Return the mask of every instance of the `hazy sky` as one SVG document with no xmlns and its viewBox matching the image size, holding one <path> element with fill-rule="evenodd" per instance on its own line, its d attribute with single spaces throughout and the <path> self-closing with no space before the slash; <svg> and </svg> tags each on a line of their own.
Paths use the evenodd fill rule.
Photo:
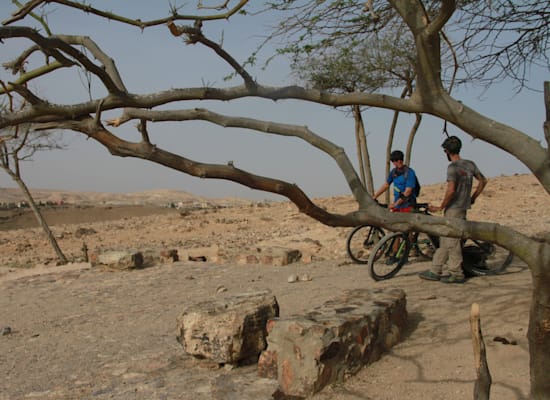
<svg viewBox="0 0 550 400">
<path fill-rule="evenodd" d="M 239 129 L 226 129 L 203 122 L 149 124 L 150 139 L 160 146 L 197 161 L 226 164 L 230 159 L 239 168 L 258 174 L 295 182 L 312 197 L 346 194 L 350 193 L 342 174 L 332 159 L 306 143 L 298 140 Z M 88 35 L 115 59 L 128 89 L 134 93 L 144 93 L 179 87 L 232 86 L 242 83 L 235 79 L 228 83 L 222 79 L 232 71 L 212 51 L 199 46 L 184 45 L 181 38 L 174 38 L 164 26 L 143 31 L 53 6 L 48 17 L 53 33 Z M 76 133 L 66 133 L 67 150 L 41 153 L 23 167 L 23 176 L 29 187 L 82 191 L 128 192 L 155 189 L 175 189 L 211 197 L 235 196 L 258 199 L 273 198 L 270 194 L 249 189 L 231 182 L 194 178 L 145 161 L 111 156 L 104 148 Z M 323 106 L 294 101 L 271 101 L 259 99 L 247 99 L 221 104 L 204 101 L 181 104 L 177 108 L 203 107 L 222 113 L 307 126 L 316 133 L 343 147 L 354 164 L 356 157 L 353 120 L 346 113 Z M 483 114 L 520 130 L 539 140 L 544 140 L 542 126 L 545 116 L 543 94 L 526 91 L 516 95 L 510 85 L 502 84 L 483 94 L 477 87 L 464 87 L 454 92 L 455 97 Z M 411 163 L 423 184 L 444 182 L 447 162 L 441 149 L 443 121 L 425 115 L 415 141 Z M 239 17 L 225 22 L 204 25 L 204 32 L 209 38 L 223 42 L 224 48 L 241 61 L 246 59 L 259 41 L 266 27 L 259 21 Z M 450 124 L 447 130 L 463 139 L 462 157 L 474 159 L 487 177 L 529 172 L 520 162 L 501 150 L 471 138 Z M 363 113 L 376 186 L 380 185 L 384 178 L 386 138 L 392 115 L 390 111 L 370 109 Z M 73 70 L 60 72 L 34 86 L 39 94 L 53 102 L 64 103 L 88 100 L 83 78 Z M 282 85 L 294 83 L 282 58 L 271 64 L 267 70 L 256 68 L 250 72 L 261 84 Z M 133 1 L 129 16 L 144 19 L 165 16 L 168 12 L 168 1 Z M 1 63 L 12 59 L 30 44 L 25 41 L 0 43 Z M 411 117 L 404 114 L 398 129 L 394 148 L 404 149 L 412 121 Z M 548 70 L 532 72 L 529 85 L 540 89 L 549 75 Z M 126 139 L 140 140 L 134 123 L 117 129 Z M 5 0 L 0 2 L 0 17 L 3 21 L 12 13 L 14 5 Z M 0 187 L 16 187 L 7 175 L 0 171 Z M 89 2 L 100 8 L 113 9 L 112 2 L 105 0 Z M 13 78 L 1 69 L 0 79 L 8 81 Z M 99 97 L 105 92 L 93 89 L 92 96 Z M 118 115 L 104 114 L 104 119 Z"/>
</svg>

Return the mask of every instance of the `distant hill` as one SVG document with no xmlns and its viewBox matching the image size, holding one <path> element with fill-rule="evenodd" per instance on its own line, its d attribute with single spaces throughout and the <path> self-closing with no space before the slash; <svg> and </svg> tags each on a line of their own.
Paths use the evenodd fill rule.
<svg viewBox="0 0 550 400">
<path fill-rule="evenodd" d="M 83 205 L 115 204 L 134 205 L 162 205 L 182 203 L 218 203 L 224 200 L 216 200 L 192 194 L 182 191 L 162 189 L 128 193 L 82 192 L 78 192 L 44 189 L 31 189 L 32 197 L 38 202 L 48 202 Z M 15 188 L 0 188 L 0 203 L 20 202 L 25 200 L 20 190 Z M 231 199 L 231 203 L 246 203 L 244 200 Z"/>
</svg>

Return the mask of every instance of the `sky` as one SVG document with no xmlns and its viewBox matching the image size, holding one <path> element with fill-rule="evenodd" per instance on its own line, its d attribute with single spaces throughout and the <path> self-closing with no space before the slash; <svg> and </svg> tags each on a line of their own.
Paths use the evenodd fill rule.
<svg viewBox="0 0 550 400">
<path fill-rule="evenodd" d="M 202 122 L 181 123 L 165 123 L 148 127 L 152 142 L 197 161 L 224 164 L 231 160 L 237 167 L 259 175 L 264 175 L 298 184 L 311 198 L 350 194 L 350 190 L 333 159 L 299 139 L 282 137 L 247 130 L 224 128 Z M 141 94 L 174 88 L 210 86 L 232 86 L 241 84 L 240 80 L 223 81 L 232 70 L 210 50 L 197 45 L 185 45 L 182 39 L 171 36 L 166 27 L 149 28 L 143 31 L 54 6 L 49 8 L 48 20 L 53 33 L 88 35 L 114 59 L 130 92 Z M 23 165 L 22 176 L 29 187 L 72 191 L 131 192 L 160 189 L 173 189 L 209 197 L 238 197 L 258 200 L 283 198 L 265 192 L 255 191 L 232 182 L 195 178 L 146 161 L 112 156 L 101 146 L 77 133 L 66 132 L 64 136 L 65 150 L 42 152 Z M 228 115 L 248 117 L 304 126 L 344 148 L 349 158 L 356 164 L 356 151 L 353 119 L 346 112 L 319 105 L 289 100 L 275 102 L 254 98 L 216 104 L 207 101 L 182 103 L 177 108 L 202 107 Z M 478 87 L 461 87 L 453 95 L 482 114 L 518 129 L 539 140 L 544 141 L 542 126 L 545 116 L 543 92 L 526 91 L 516 94 L 511 83 L 501 83 L 485 93 Z M 440 146 L 444 138 L 443 121 L 425 115 L 413 147 L 411 164 L 423 185 L 444 181 L 447 162 Z M 237 16 L 233 19 L 204 25 L 203 31 L 211 39 L 222 42 L 225 49 L 241 62 L 247 59 L 267 30 L 264 17 L 250 19 Z M 472 138 L 450 124 L 447 130 L 463 140 L 462 157 L 474 160 L 486 177 L 530 173 L 523 164 L 502 150 Z M 369 109 L 363 113 L 376 187 L 384 182 L 386 138 L 393 114 L 389 111 Z M 88 100 L 83 77 L 75 71 L 64 70 L 34 85 L 38 93 L 52 102 L 65 104 Z M 282 86 L 295 83 L 284 59 L 276 58 L 265 71 L 259 65 L 249 71 L 261 84 Z M 168 1 L 134 1 L 127 15 L 134 18 L 149 19 L 168 15 Z M 404 150 L 413 118 L 402 113 L 393 148 Z M 22 40 L 15 43 L 8 41 L 0 45 L 0 58 L 2 63 L 13 58 L 30 44 Z M 544 80 L 549 78 L 548 70 L 532 70 L 529 86 L 542 89 Z M 133 122 L 114 130 L 127 139 L 140 140 Z M 2 1 L 0 5 L 0 20 L 5 20 L 13 10 L 12 2 Z M 118 5 L 106 0 L 89 1 L 94 6 L 111 10 Z M 0 187 L 16 187 L 15 183 L 0 170 Z M 9 81 L 13 77 L 1 69 L 0 80 Z M 105 93 L 93 85 L 92 96 L 98 97 Z M 105 113 L 103 119 L 117 117 L 117 113 Z M 270 55 L 268 51 L 260 54 L 264 59 Z"/>
</svg>

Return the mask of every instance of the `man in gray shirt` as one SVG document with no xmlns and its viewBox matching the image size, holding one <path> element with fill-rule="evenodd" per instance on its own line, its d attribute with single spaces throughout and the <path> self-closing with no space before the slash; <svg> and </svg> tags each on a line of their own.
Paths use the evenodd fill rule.
<svg viewBox="0 0 550 400">
<path fill-rule="evenodd" d="M 430 206 L 429 210 L 433 212 L 444 210 L 444 217 L 466 219 L 467 211 L 481 193 L 488 182 L 473 161 L 461 159 L 459 154 L 462 146 L 460 139 L 453 135 L 444 141 L 442 146 L 450 163 L 447 169 L 447 186 L 445 194 L 440 206 Z M 420 278 L 428 280 L 440 281 L 444 283 L 464 283 L 465 279 L 462 267 L 462 247 L 460 238 L 441 237 L 440 246 L 435 253 L 432 262 L 431 270 L 424 271 L 419 274 Z M 471 192 L 473 184 L 473 177 L 477 180 L 478 184 L 473 194 Z"/>
</svg>

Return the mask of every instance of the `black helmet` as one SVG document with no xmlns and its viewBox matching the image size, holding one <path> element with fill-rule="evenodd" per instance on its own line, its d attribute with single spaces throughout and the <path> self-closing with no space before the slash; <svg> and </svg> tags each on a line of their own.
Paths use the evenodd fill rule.
<svg viewBox="0 0 550 400">
<path fill-rule="evenodd" d="M 404 160 L 404 155 L 402 151 L 398 150 L 394 150 L 390 155 L 390 161 L 394 162 L 395 161 L 402 160 L 400 161 Z"/>
<path fill-rule="evenodd" d="M 458 137 L 454 136 L 450 136 L 442 143 L 442 147 L 450 153 L 453 154 L 459 154 L 462 145 L 461 141 Z"/>
</svg>

